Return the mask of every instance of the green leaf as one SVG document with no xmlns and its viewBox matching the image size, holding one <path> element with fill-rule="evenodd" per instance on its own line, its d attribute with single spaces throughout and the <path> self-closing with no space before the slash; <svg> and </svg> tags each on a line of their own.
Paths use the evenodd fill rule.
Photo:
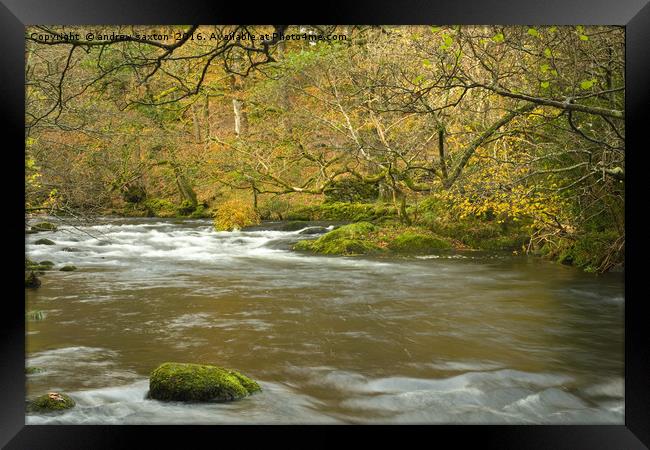
<svg viewBox="0 0 650 450">
<path fill-rule="evenodd" d="M 549 64 L 543 64 L 540 66 L 540 70 L 542 73 L 546 73 L 549 69 L 550 68 Z"/>
<path fill-rule="evenodd" d="M 551 50 L 549 49 L 551 48 L 545 48 L 544 53 L 545 57 L 550 58 L 551 58 L 552 54 Z"/>
<path fill-rule="evenodd" d="M 584 35 L 581 35 L 579 36 L 580 40 L 584 41 L 588 41 L 589 40 L 588 36 Z"/>
<path fill-rule="evenodd" d="M 540 86 L 545 89 L 549 88 L 550 84 L 550 82 L 548 81 L 544 81 L 540 83 Z"/>
<path fill-rule="evenodd" d="M 539 32 L 534 28 L 529 28 L 527 32 L 530 35 L 535 37 L 539 37 Z"/>
<path fill-rule="evenodd" d="M 434 34 L 435 33 L 439 32 L 442 28 L 443 27 L 437 26 L 431 26 L 431 30 Z"/>
<path fill-rule="evenodd" d="M 493 41 L 499 43 L 504 41 L 504 37 L 503 33 L 499 33 L 492 37 L 492 39 Z"/>
<path fill-rule="evenodd" d="M 422 63 L 424 67 L 430 67 L 432 65 L 430 60 L 428 59 L 424 59 Z"/>
<path fill-rule="evenodd" d="M 413 79 L 413 84 L 418 84 L 423 80 L 424 76 L 422 75 L 418 75 L 417 77 Z"/>
<path fill-rule="evenodd" d="M 585 80 L 580 83 L 580 88 L 584 90 L 587 90 L 592 88 L 596 81 L 595 79 L 590 79 L 592 80 Z"/>
<path fill-rule="evenodd" d="M 551 26 L 553 27 L 549 28 L 548 32 L 551 34 L 553 34 L 557 31 L 557 27 L 555 26 Z"/>
</svg>

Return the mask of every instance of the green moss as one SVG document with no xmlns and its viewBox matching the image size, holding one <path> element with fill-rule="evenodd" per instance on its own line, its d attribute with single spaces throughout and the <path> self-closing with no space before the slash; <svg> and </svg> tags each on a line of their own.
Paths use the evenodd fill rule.
<svg viewBox="0 0 650 450">
<path fill-rule="evenodd" d="M 187 216 L 191 214 L 196 210 L 197 206 L 198 205 L 194 204 L 188 200 L 184 200 L 181 204 L 181 205 L 177 207 L 177 214 L 181 216 Z"/>
<path fill-rule="evenodd" d="M 55 242 L 52 241 L 48 239 L 39 239 L 34 242 L 35 245 L 55 245 Z"/>
<path fill-rule="evenodd" d="M 53 267 L 55 265 L 52 261 L 46 260 L 47 261 L 42 261 L 38 263 L 41 266 L 46 266 Z"/>
<path fill-rule="evenodd" d="M 37 277 L 35 272 L 33 271 L 26 271 L 25 274 L 25 287 L 28 288 L 36 288 L 40 287 L 41 283 L 40 279 Z"/>
<path fill-rule="evenodd" d="M 297 250 L 306 250 L 321 254 L 334 255 L 353 255 L 377 253 L 383 250 L 369 239 L 369 234 L 377 230 L 376 226 L 368 222 L 360 222 L 343 226 L 327 233 L 313 241 L 299 241 L 293 248 Z"/>
<path fill-rule="evenodd" d="M 214 366 L 182 363 L 172 363 L 168 362 L 161 365 L 153 371 L 150 377 L 150 387 L 149 396 L 154 399 L 166 401 L 230 401 L 242 398 L 253 393 L 262 390 L 257 383 L 244 375 L 235 371 Z"/>
<path fill-rule="evenodd" d="M 34 231 L 55 231 L 58 229 L 56 225 L 52 223 L 48 222 L 41 222 L 31 226 L 31 230 Z"/>
<path fill-rule="evenodd" d="M 394 240 L 390 242 L 388 246 L 390 250 L 395 252 L 417 254 L 428 253 L 431 251 L 447 249 L 451 248 L 451 244 L 445 240 L 434 236 L 407 231 L 397 236 Z"/>
<path fill-rule="evenodd" d="M 75 401 L 66 394 L 53 392 L 38 397 L 28 403 L 28 411 L 35 412 L 42 412 L 59 411 L 71 408 L 75 406 Z"/>
<path fill-rule="evenodd" d="M 599 270 L 604 260 L 609 256 L 613 265 L 623 261 L 624 257 L 623 253 L 611 255 L 613 245 L 619 237 L 618 232 L 611 230 L 607 231 L 593 232 L 588 232 L 577 236 L 575 240 L 564 239 L 558 242 L 557 247 L 553 248 L 547 247 L 542 247 L 542 252 L 551 258 L 557 258 L 558 262 L 567 265 L 573 265 L 581 268 L 588 272 L 595 272 Z"/>
<path fill-rule="evenodd" d="M 26 367 L 25 370 L 25 374 L 33 374 L 40 373 L 45 371 L 45 369 L 40 367 L 35 367 Z"/>
<path fill-rule="evenodd" d="M 178 210 L 177 206 L 170 201 L 165 199 L 150 199 L 146 201 L 145 200 L 144 205 L 148 212 L 150 216 L 161 217 L 161 218 L 176 217 L 178 214 Z"/>
<path fill-rule="evenodd" d="M 204 205 L 200 205 L 196 207 L 196 209 L 188 216 L 191 218 L 208 218 L 212 217 L 212 214 L 208 211 Z"/>
<path fill-rule="evenodd" d="M 396 216 L 396 209 L 390 205 L 379 203 L 356 203 L 333 202 L 329 203 L 324 203 L 320 205 L 302 208 L 292 211 L 286 215 L 287 220 L 300 220 L 304 221 L 311 220 L 330 220 L 351 221 L 355 222 L 366 221 L 373 222 Z"/>
<path fill-rule="evenodd" d="M 59 269 L 61 271 L 67 272 L 68 271 L 73 271 L 77 270 L 76 266 L 72 265 L 66 265 L 68 266 L 64 266 Z"/>
</svg>

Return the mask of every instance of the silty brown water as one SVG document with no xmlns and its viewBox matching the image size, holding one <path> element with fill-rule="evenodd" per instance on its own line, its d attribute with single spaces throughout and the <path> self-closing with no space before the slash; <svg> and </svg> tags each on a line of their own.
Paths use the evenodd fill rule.
<svg viewBox="0 0 650 450">
<path fill-rule="evenodd" d="M 494 254 L 448 253 L 412 258 L 325 257 L 292 252 L 291 243 L 306 237 L 304 229 L 285 233 L 274 224 L 243 232 L 215 232 L 208 220 L 179 221 L 158 219 L 104 219 L 93 225 L 72 227 L 27 236 L 27 254 L 30 259 L 78 266 L 77 272 L 47 272 L 38 290 L 27 290 L 27 310 L 43 310 L 45 319 L 27 322 L 27 365 L 47 369 L 27 376 L 28 397 L 55 390 L 71 393 L 78 406 L 62 415 L 28 414 L 27 424 L 184 423 L 624 423 L 623 380 L 624 298 L 622 273 L 599 276 L 533 258 Z M 196 404 L 164 403 L 145 399 L 150 371 L 164 361 L 208 363 L 235 368 L 259 381 L 264 391 L 238 402 L 223 404 Z M 56 245 L 33 245 L 42 236 L 54 241 Z"/>
</svg>

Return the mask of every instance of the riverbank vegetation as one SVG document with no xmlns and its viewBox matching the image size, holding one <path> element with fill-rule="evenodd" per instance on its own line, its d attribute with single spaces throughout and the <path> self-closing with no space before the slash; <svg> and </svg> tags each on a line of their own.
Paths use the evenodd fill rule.
<svg viewBox="0 0 650 450">
<path fill-rule="evenodd" d="M 26 143 L 25 164 L 26 212 L 30 215 L 46 213 L 66 219 L 99 215 L 214 218 L 216 230 L 232 230 L 268 220 L 329 220 L 353 223 L 297 245 L 299 250 L 329 254 L 418 253 L 455 247 L 540 255 L 596 273 L 623 267 L 625 228 L 624 28 L 620 27 L 546 26 L 348 26 L 326 27 L 309 26 L 41 27 L 26 30 Z M 36 36 L 86 31 L 169 35 L 167 40 L 153 41 L 137 38 L 109 41 L 44 40 Z M 277 34 L 253 41 L 197 39 L 198 35 L 233 33 Z M 310 36 L 341 34 L 346 40 L 280 40 L 279 33 L 300 30 Z M 47 234 L 47 228 L 34 225 L 29 231 Z"/>
</svg>

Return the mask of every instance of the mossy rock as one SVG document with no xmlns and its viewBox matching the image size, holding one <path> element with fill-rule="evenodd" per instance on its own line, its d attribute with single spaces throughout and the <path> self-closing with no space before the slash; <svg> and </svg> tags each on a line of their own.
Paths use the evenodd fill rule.
<svg viewBox="0 0 650 450">
<path fill-rule="evenodd" d="M 153 371 L 150 377 L 150 383 L 149 398 L 165 401 L 208 402 L 224 402 L 240 399 L 261 390 L 260 386 L 254 381 L 239 372 L 215 366 L 186 363 L 174 363 L 168 362 L 161 365 Z"/>
<path fill-rule="evenodd" d="M 298 220 L 300 221 L 291 221 L 286 223 L 279 227 L 279 230 L 284 231 L 295 231 L 300 230 L 307 227 L 309 225 L 307 221 L 302 221 Z"/>
<path fill-rule="evenodd" d="M 37 274 L 33 271 L 26 271 L 25 274 L 25 287 L 28 288 L 37 288 L 41 286 L 41 282 L 36 275 Z"/>
<path fill-rule="evenodd" d="M 55 242 L 52 241 L 48 239 L 39 239 L 34 242 L 35 245 L 55 245 Z"/>
<path fill-rule="evenodd" d="M 74 253 L 81 252 L 81 250 L 73 247 L 66 247 L 62 249 L 63 250 L 61 251 Z"/>
<path fill-rule="evenodd" d="M 66 394 L 62 393 L 52 392 L 38 397 L 28 403 L 28 411 L 33 412 L 47 412 L 60 411 L 72 408 L 76 404 L 74 400 Z"/>
<path fill-rule="evenodd" d="M 391 243 L 390 241 L 388 248 L 392 251 L 397 253 L 418 254 L 422 254 L 437 250 L 445 250 L 451 248 L 451 244 L 447 241 L 441 238 L 429 235 L 412 232 L 404 232 L 396 237 Z"/>
<path fill-rule="evenodd" d="M 25 269 L 29 271 L 33 271 L 39 273 L 44 273 L 44 271 L 51 270 L 54 264 L 50 261 L 45 261 L 38 263 L 30 260 L 26 258 L 25 263 Z"/>
<path fill-rule="evenodd" d="M 76 266 L 72 265 L 67 265 L 62 267 L 58 270 L 66 272 L 73 271 L 77 270 Z"/>
<path fill-rule="evenodd" d="M 31 230 L 34 231 L 55 231 L 59 228 L 54 224 L 49 222 L 40 222 L 42 223 L 38 223 L 31 226 Z"/>
<path fill-rule="evenodd" d="M 305 250 L 328 255 L 356 255 L 378 253 L 382 251 L 380 247 L 368 240 L 369 233 L 376 231 L 378 227 L 368 222 L 361 222 L 343 226 L 329 232 L 317 239 L 312 241 L 299 241 L 294 247 L 295 250 Z"/>
<path fill-rule="evenodd" d="M 25 370 L 25 374 L 33 374 L 45 372 L 46 369 L 39 367 L 34 366 L 32 367 L 26 367 Z"/>
</svg>

